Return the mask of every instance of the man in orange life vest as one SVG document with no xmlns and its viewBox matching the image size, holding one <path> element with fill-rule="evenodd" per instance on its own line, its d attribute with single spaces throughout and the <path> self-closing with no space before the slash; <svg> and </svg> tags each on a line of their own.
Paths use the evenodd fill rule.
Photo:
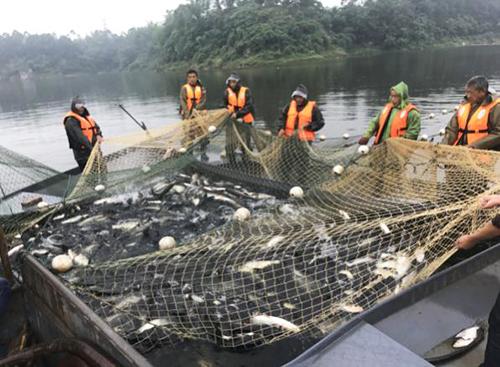
<svg viewBox="0 0 500 367">
<path fill-rule="evenodd" d="M 408 101 L 409 96 L 408 87 L 403 81 L 391 88 L 389 101 L 384 108 L 375 118 L 370 121 L 369 126 L 365 133 L 357 142 L 361 145 L 366 145 L 372 136 L 375 136 L 374 144 L 379 144 L 388 138 L 401 137 L 412 140 L 416 140 L 420 131 L 421 123 L 420 114 L 414 105 Z"/>
<path fill-rule="evenodd" d="M 488 82 L 486 78 L 482 76 L 475 76 L 468 81 L 465 88 L 465 99 L 448 124 L 442 143 L 450 145 L 466 145 L 472 148 L 498 150 L 500 150 L 500 99 L 495 99 L 491 94 Z"/>
<path fill-rule="evenodd" d="M 186 73 L 186 84 L 183 85 L 180 92 L 180 112 L 183 119 L 187 119 L 192 117 L 194 110 L 202 110 L 206 109 L 206 91 L 198 77 L 198 71 L 191 69 Z"/>
<path fill-rule="evenodd" d="M 318 108 L 315 101 L 310 101 L 308 98 L 308 90 L 304 85 L 299 84 L 291 96 L 292 100 L 283 110 L 280 119 L 282 124 L 282 128 L 279 133 L 280 136 L 290 137 L 296 135 L 300 141 L 307 141 L 310 145 L 315 139 L 315 132 L 319 131 L 325 124 L 324 119 L 321 112 Z"/>
<path fill-rule="evenodd" d="M 84 100 L 79 97 L 74 97 L 71 103 L 71 109 L 66 115 L 63 122 L 68 139 L 70 149 L 72 149 L 74 154 L 75 159 L 81 171 L 85 168 L 85 166 L 95 144 L 103 141 L 101 130 L 85 106 Z"/>
<path fill-rule="evenodd" d="M 230 113 L 232 121 L 227 124 L 226 135 L 226 154 L 231 164 L 235 164 L 236 162 L 234 153 L 238 146 L 241 146 L 242 156 L 243 160 L 246 160 L 246 149 L 239 144 L 238 139 L 235 135 L 233 126 L 235 126 L 244 143 L 249 150 L 252 150 L 251 138 L 255 135 L 253 129 L 253 125 L 255 113 L 252 96 L 249 88 L 242 86 L 240 78 L 236 73 L 231 73 L 226 82 L 226 88 L 223 101 L 224 105 Z"/>
</svg>

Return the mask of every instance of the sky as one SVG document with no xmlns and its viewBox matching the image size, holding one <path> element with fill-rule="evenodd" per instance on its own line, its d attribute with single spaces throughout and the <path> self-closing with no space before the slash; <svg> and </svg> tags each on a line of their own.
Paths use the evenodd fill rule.
<svg viewBox="0 0 500 367">
<path fill-rule="evenodd" d="M 95 30 L 108 29 L 115 33 L 125 32 L 130 28 L 143 26 L 150 22 L 162 22 L 167 10 L 175 9 L 179 4 L 186 3 L 186 0 L 142 0 L 138 1 L 98 0 L 69 1 L 65 0 L 1 0 L 0 21 L 0 33 L 10 33 L 14 30 L 36 34 L 45 33 L 54 33 L 58 35 L 69 35 L 71 31 L 79 35 L 84 36 Z M 322 0 L 323 6 L 332 6 L 339 5 L 341 0 Z"/>
</svg>

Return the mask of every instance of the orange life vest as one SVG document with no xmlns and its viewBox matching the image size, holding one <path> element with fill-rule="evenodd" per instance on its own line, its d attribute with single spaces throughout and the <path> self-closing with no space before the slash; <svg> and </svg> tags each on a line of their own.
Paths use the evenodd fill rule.
<svg viewBox="0 0 500 367">
<path fill-rule="evenodd" d="M 405 135 L 407 128 L 407 121 L 409 113 L 413 110 L 416 110 L 416 108 L 413 104 L 409 104 L 403 109 L 394 115 L 390 128 L 390 138 L 398 137 L 402 137 Z M 379 144 L 384 130 L 385 125 L 388 123 L 392 111 L 394 107 L 393 103 L 388 103 L 381 112 L 378 123 L 378 130 L 375 141 L 375 144 Z"/>
<path fill-rule="evenodd" d="M 297 110 L 297 104 L 295 100 L 292 100 L 289 107 L 286 124 L 285 126 L 284 135 L 288 137 L 292 136 L 298 128 L 298 134 L 299 140 L 304 141 L 315 141 L 315 132 L 303 129 L 312 122 L 313 114 L 313 109 L 316 105 L 316 102 L 312 101 L 308 101 L 306 105 L 299 113 Z"/>
<path fill-rule="evenodd" d="M 71 111 L 66 114 L 66 115 L 64 119 L 64 123 L 65 123 L 67 118 L 71 117 L 79 121 L 80 123 L 80 127 L 84 136 L 88 139 L 91 144 L 93 144 L 94 138 L 97 134 L 96 124 L 94 119 L 89 115 L 85 118 Z"/>
<path fill-rule="evenodd" d="M 497 99 L 486 105 L 480 105 L 469 119 L 472 107 L 471 103 L 466 103 L 462 104 L 457 112 L 457 117 L 459 129 L 458 131 L 457 138 L 453 145 L 461 145 L 465 133 L 465 145 L 471 144 L 485 137 L 489 134 L 488 121 L 490 112 L 496 105 L 500 104 L 500 99 Z"/>
<path fill-rule="evenodd" d="M 228 86 L 227 90 L 228 94 L 228 104 L 227 108 L 230 113 L 236 112 L 242 108 L 246 105 L 246 93 L 247 87 L 240 87 L 238 95 L 230 88 Z M 242 117 L 245 123 L 252 123 L 254 120 L 252 113 L 248 113 Z"/>
<path fill-rule="evenodd" d="M 196 104 L 196 106 L 200 103 L 202 96 L 202 88 L 198 85 L 197 84 L 194 88 L 188 83 L 187 83 L 182 87 L 186 89 L 186 102 L 188 110 L 191 111 Z"/>
</svg>

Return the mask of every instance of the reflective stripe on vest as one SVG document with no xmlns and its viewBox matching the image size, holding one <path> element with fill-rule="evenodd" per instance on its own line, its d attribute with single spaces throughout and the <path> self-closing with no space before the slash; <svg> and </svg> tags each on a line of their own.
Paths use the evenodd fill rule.
<svg viewBox="0 0 500 367">
<path fill-rule="evenodd" d="M 194 86 L 193 88 L 190 84 L 186 84 L 182 87 L 186 89 L 186 101 L 187 107 L 190 113 L 192 111 L 193 107 L 199 105 L 200 102 L 202 97 L 202 88 L 198 85 Z"/>
<path fill-rule="evenodd" d="M 405 135 L 407 128 L 407 121 L 409 113 L 413 110 L 417 110 L 415 106 L 409 103 L 405 108 L 396 113 L 391 123 L 389 137 L 393 138 L 396 137 L 402 137 Z M 384 129 L 390 118 L 392 111 L 394 107 L 392 103 L 388 103 L 381 112 L 378 123 L 378 129 L 375 141 L 375 144 L 379 144 L 381 140 Z"/>
<path fill-rule="evenodd" d="M 480 105 L 469 119 L 472 107 L 471 103 L 466 103 L 461 105 L 457 113 L 458 126 L 459 126 L 457 137 L 453 145 L 466 145 L 471 144 L 485 137 L 489 134 L 488 121 L 490 112 L 496 105 L 500 104 L 500 99 L 496 99 L 487 105 Z M 465 134 L 465 140 L 463 139 Z"/>
<path fill-rule="evenodd" d="M 71 111 L 65 115 L 63 122 L 64 120 L 64 124 L 67 118 L 71 117 L 79 121 L 81 130 L 83 134 L 89 141 L 92 144 L 94 140 L 94 136 L 97 134 L 95 120 L 89 115 L 85 118 Z"/>
<path fill-rule="evenodd" d="M 234 113 L 243 108 L 246 104 L 246 92 L 247 88 L 241 86 L 237 97 L 236 93 L 230 88 L 227 88 L 228 96 L 228 104 L 227 108 L 230 113 Z M 247 114 L 243 116 L 243 121 L 246 123 L 251 123 L 255 120 L 251 113 L 247 113 Z"/>
<path fill-rule="evenodd" d="M 313 109 L 316 105 L 316 102 L 312 101 L 308 101 L 308 102 L 301 111 L 297 111 L 297 104 L 295 100 L 292 100 L 289 107 L 286 124 L 285 126 L 284 135 L 288 137 L 293 136 L 294 132 L 298 129 L 298 134 L 299 140 L 304 141 L 315 141 L 315 132 L 303 129 L 307 126 L 312 122 L 313 114 Z"/>
</svg>

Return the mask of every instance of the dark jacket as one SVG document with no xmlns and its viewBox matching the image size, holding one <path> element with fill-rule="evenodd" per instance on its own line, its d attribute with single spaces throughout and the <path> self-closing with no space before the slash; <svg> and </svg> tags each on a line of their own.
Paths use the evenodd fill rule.
<svg viewBox="0 0 500 367">
<path fill-rule="evenodd" d="M 97 140 L 95 134 L 93 141 L 90 143 L 83 133 L 80 126 L 80 122 L 76 119 L 71 117 L 69 117 L 64 120 L 64 125 L 68 139 L 69 144 L 69 148 L 76 151 L 85 152 L 90 154 Z M 102 136 L 101 128 L 96 124 L 96 131 L 97 135 Z M 84 109 L 86 110 L 79 116 L 85 117 L 89 115 L 88 109 Z M 71 109 L 73 113 L 78 113 L 73 103 Z"/>
<path fill-rule="evenodd" d="M 500 105 L 498 105 L 490 111 L 488 119 L 488 126 L 489 134 L 485 137 L 470 145 L 479 149 L 500 150 Z M 459 127 L 457 113 L 455 113 L 446 128 L 445 136 L 443 137 L 442 144 L 453 145 L 457 137 Z M 473 105 L 469 117 L 470 119 L 474 113 L 479 107 L 479 105 Z M 491 103 L 493 99 L 491 95 L 482 103 L 487 104 Z M 466 144 L 459 144 L 460 145 L 468 145 Z"/>
<path fill-rule="evenodd" d="M 306 129 L 315 132 L 320 130 L 325 124 L 323 116 L 316 104 L 312 111 L 312 121 L 309 125 L 304 128 Z M 280 123 L 281 129 L 285 129 L 289 110 L 291 104 L 289 104 L 283 108 L 282 113 L 280 117 Z M 303 106 L 297 106 L 297 112 L 301 112 L 306 105 L 308 101 L 306 100 Z"/>
<path fill-rule="evenodd" d="M 255 117 L 255 111 L 252 94 L 249 88 L 247 88 L 246 91 L 245 95 L 246 99 L 246 103 L 244 107 L 235 111 L 236 115 L 236 118 L 241 118 L 247 114 L 250 113 Z M 228 107 L 229 103 L 228 102 L 228 96 L 227 87 L 224 92 L 224 94 L 223 103 L 225 107 Z M 238 95 L 240 90 L 241 86 L 242 85 L 238 84 L 236 90 L 233 91 Z"/>
</svg>

